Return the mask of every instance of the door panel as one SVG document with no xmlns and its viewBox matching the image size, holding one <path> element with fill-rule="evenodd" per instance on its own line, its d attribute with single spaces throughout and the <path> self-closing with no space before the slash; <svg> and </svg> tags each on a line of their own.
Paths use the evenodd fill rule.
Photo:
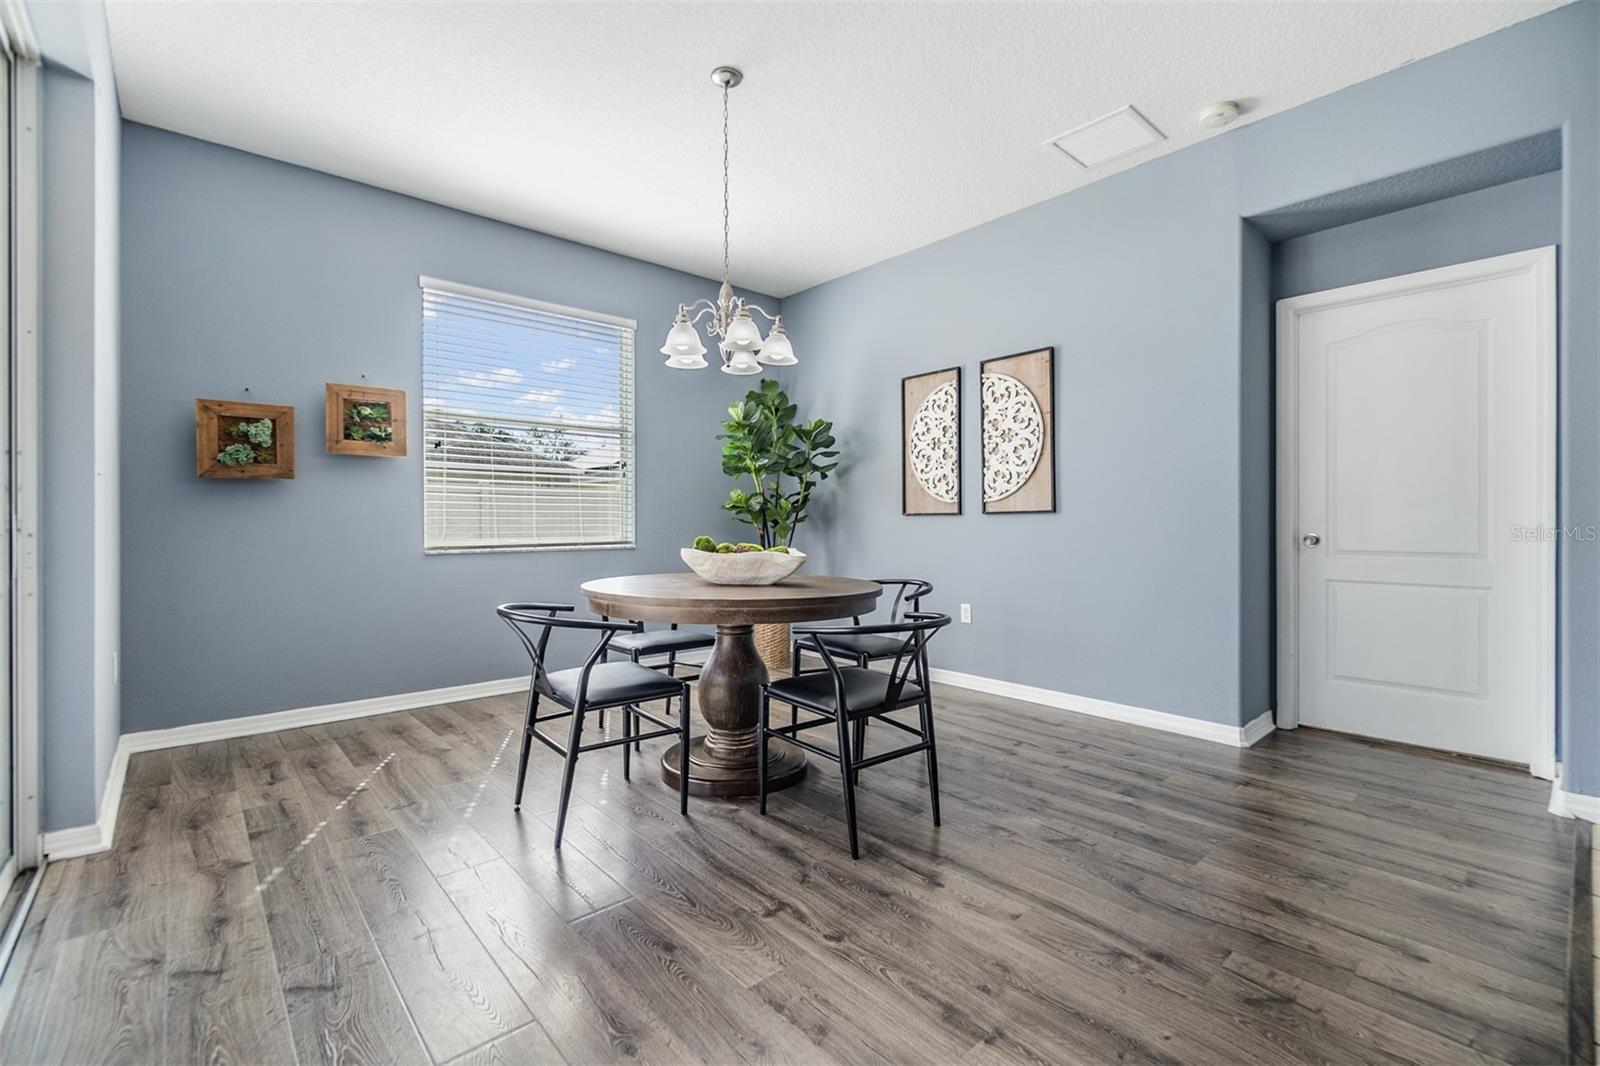
<svg viewBox="0 0 1600 1066">
<path fill-rule="evenodd" d="M 1486 438 L 1486 413 L 1481 384 L 1485 366 L 1486 340 L 1481 323 L 1415 322 L 1399 323 L 1330 346 L 1327 362 L 1331 390 L 1328 396 L 1330 551 L 1347 552 L 1481 555 L 1484 516 L 1483 444 Z"/>
<path fill-rule="evenodd" d="M 1485 695 L 1484 671 L 1488 598 L 1485 590 L 1459 587 L 1330 581 L 1328 585 L 1328 659 L 1332 679 L 1480 697 Z M 1429 633 L 1428 640 L 1391 641 L 1385 638 L 1391 631 Z"/>
<path fill-rule="evenodd" d="M 1295 689 L 1300 723 L 1528 764 L 1538 752 L 1538 706 L 1548 662 L 1542 645 L 1547 555 L 1535 540 L 1515 533 L 1546 521 L 1540 479 L 1554 476 L 1541 459 L 1542 315 L 1554 315 L 1553 298 L 1534 271 L 1507 268 L 1506 257 L 1285 301 L 1280 312 L 1292 371 L 1297 447 L 1294 537 L 1283 542 L 1295 553 Z"/>
</svg>

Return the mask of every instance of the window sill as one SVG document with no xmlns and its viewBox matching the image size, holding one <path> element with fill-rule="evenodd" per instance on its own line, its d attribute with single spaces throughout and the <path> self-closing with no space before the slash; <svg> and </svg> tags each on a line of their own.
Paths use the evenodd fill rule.
<svg viewBox="0 0 1600 1066">
<path fill-rule="evenodd" d="M 635 550 L 637 546 L 635 542 L 618 542 L 599 544 L 575 544 L 512 546 L 428 548 L 424 548 L 424 555 L 451 555 L 573 551 L 602 551 Z"/>
</svg>

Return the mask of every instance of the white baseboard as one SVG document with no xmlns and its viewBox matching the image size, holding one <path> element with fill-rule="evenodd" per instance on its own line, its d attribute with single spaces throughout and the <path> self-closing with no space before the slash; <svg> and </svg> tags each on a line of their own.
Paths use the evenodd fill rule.
<svg viewBox="0 0 1600 1066">
<path fill-rule="evenodd" d="M 1576 818 L 1600 824 L 1600 796 L 1592 796 L 1564 791 L 1561 787 L 1561 765 L 1557 763 L 1552 781 L 1551 797 L 1548 808 L 1549 813 L 1561 817 Z"/>
<path fill-rule="evenodd" d="M 131 754 L 341 721 L 524 691 L 529 682 L 526 676 L 261 714 L 163 729 L 123 734 L 114 755 L 96 823 L 43 833 L 43 852 L 53 861 L 108 851 L 112 844 L 129 758 Z"/>
<path fill-rule="evenodd" d="M 1277 729 L 1275 723 L 1272 711 L 1264 711 L 1240 729 L 1240 747 L 1251 747 Z"/>
<path fill-rule="evenodd" d="M 415 709 L 440 704 L 463 701 L 527 690 L 528 677 L 513 678 L 308 707 L 177 727 L 124 734 L 122 739 L 133 753 L 253 735 Z"/>
<path fill-rule="evenodd" d="M 42 833 L 40 850 L 51 861 L 83 856 L 109 850 L 112 844 L 130 754 L 126 735 L 119 740 L 111 762 L 96 823 Z"/>
<path fill-rule="evenodd" d="M 1236 747 L 1250 747 L 1275 730 L 1272 715 L 1266 711 L 1243 727 L 1226 725 L 1180 715 L 959 672 L 935 668 L 930 671 L 932 681 L 967 689 L 1043 705 L 1100 718 L 1121 722 Z"/>
<path fill-rule="evenodd" d="M 53 860 L 71 858 L 109 850 L 112 842 L 130 755 L 136 753 L 291 729 L 524 691 L 528 682 L 525 676 L 269 713 L 122 735 L 112 762 L 96 823 L 44 833 L 42 850 Z M 1241 748 L 1252 746 L 1275 730 L 1271 712 L 1265 712 L 1241 727 L 949 670 L 933 669 L 930 674 L 935 682 Z M 1558 767 L 1550 803 L 1551 813 L 1600 823 L 1600 798 L 1561 791 Z"/>
</svg>

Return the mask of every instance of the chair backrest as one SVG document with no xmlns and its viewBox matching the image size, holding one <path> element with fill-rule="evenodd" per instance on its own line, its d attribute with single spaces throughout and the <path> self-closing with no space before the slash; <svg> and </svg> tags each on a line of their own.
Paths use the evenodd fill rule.
<svg viewBox="0 0 1600 1066">
<path fill-rule="evenodd" d="M 566 616 L 575 609 L 569 604 L 534 602 L 500 604 L 495 611 L 518 637 L 529 654 L 532 663 L 533 685 L 542 695 L 553 696 L 545 665 L 547 648 L 551 632 L 556 629 L 598 631 L 601 637 L 583 665 L 578 687 L 579 692 L 586 691 L 588 675 L 596 663 L 602 659 L 612 638 L 616 633 L 634 631 L 640 627 L 635 623 Z M 537 629 L 537 636 L 530 634 Z"/>
<path fill-rule="evenodd" d="M 871 579 L 880 586 L 895 587 L 895 596 L 891 603 L 889 619 L 890 623 L 897 623 L 911 613 L 921 613 L 920 599 L 932 593 L 933 587 L 929 582 L 919 579 L 889 578 Z M 852 620 L 859 626 L 861 617 L 855 616 Z"/>
<path fill-rule="evenodd" d="M 935 632 L 952 623 L 948 614 L 906 611 L 902 621 L 882 624 L 816 627 L 807 629 L 799 638 L 799 643 L 820 654 L 835 682 L 838 706 L 844 707 L 844 683 L 841 670 L 823 638 L 832 635 L 873 635 L 903 636 L 904 640 L 889 670 L 890 680 L 885 702 L 895 701 L 914 672 L 918 686 L 928 691 L 926 645 Z"/>
</svg>

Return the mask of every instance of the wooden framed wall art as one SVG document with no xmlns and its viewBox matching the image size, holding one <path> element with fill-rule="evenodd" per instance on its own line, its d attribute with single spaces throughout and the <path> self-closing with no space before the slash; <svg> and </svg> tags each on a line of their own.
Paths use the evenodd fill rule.
<svg viewBox="0 0 1600 1066">
<path fill-rule="evenodd" d="M 1022 513 L 1053 512 L 1056 508 L 1053 404 L 1054 396 L 1053 347 L 1048 347 L 983 361 L 980 366 L 982 443 L 983 513 Z"/>
<path fill-rule="evenodd" d="M 902 383 L 902 513 L 906 515 L 960 514 L 962 506 L 961 483 L 961 369 L 956 367 L 903 378 Z"/>
<path fill-rule="evenodd" d="M 290 406 L 198 398 L 195 412 L 197 477 L 243 479 L 292 479 L 294 475 L 294 408 Z"/>
<path fill-rule="evenodd" d="M 406 456 L 406 393 L 402 390 L 331 382 L 326 384 L 325 411 L 325 430 L 326 450 L 333 454 L 399 457 Z"/>
</svg>

